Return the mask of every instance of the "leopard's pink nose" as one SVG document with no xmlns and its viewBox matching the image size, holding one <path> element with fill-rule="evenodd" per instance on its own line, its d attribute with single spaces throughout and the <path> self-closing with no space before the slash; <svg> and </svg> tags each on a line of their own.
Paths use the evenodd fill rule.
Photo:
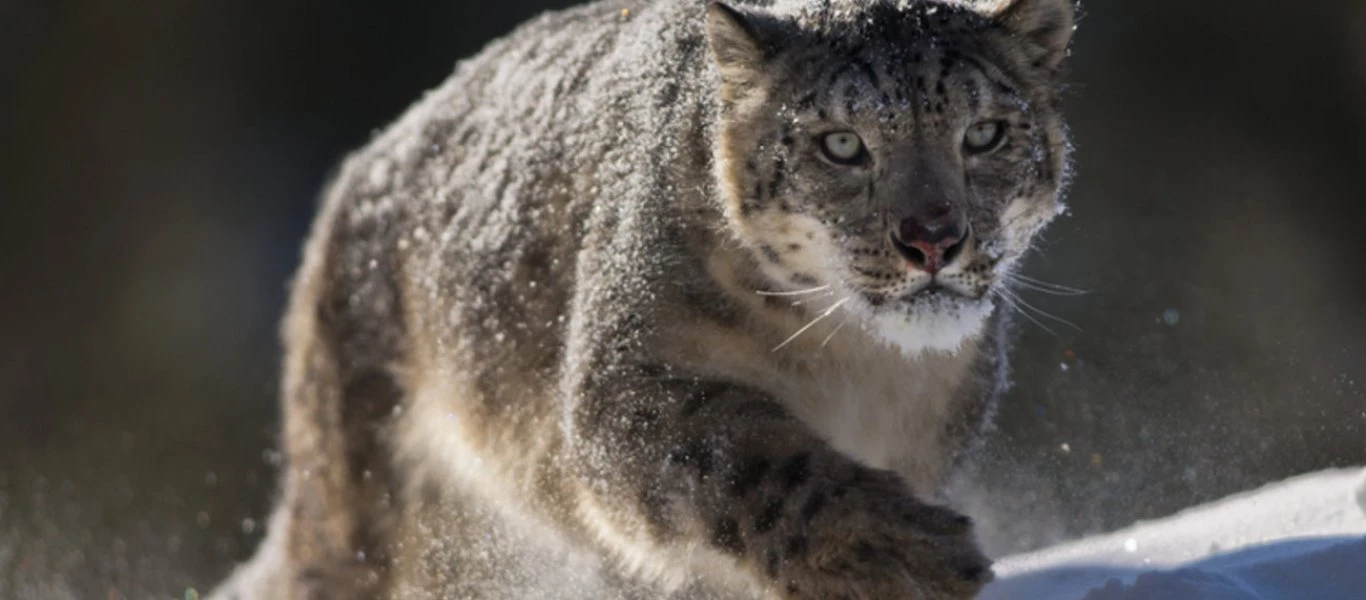
<svg viewBox="0 0 1366 600">
<path fill-rule="evenodd" d="M 897 250 L 912 266 L 934 274 L 953 261 L 960 252 L 967 237 L 967 228 L 964 223 L 950 215 L 950 211 L 946 207 L 941 210 L 926 210 L 924 215 L 911 216 L 903 219 L 892 233 L 892 244 Z"/>
</svg>

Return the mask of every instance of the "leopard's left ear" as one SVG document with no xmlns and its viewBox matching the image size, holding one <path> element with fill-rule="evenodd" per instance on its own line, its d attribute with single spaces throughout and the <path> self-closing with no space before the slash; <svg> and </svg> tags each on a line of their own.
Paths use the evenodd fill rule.
<svg viewBox="0 0 1366 600">
<path fill-rule="evenodd" d="M 1051 70 L 1056 69 L 1067 55 L 1067 47 L 1072 37 L 1075 25 L 1075 13 L 1072 0 L 1003 0 L 993 17 L 1016 37 L 1034 65 Z"/>
</svg>

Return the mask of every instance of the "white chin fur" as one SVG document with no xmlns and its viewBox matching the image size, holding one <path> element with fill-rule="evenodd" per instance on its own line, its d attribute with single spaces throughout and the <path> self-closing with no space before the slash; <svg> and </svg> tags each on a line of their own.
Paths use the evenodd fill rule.
<svg viewBox="0 0 1366 600">
<path fill-rule="evenodd" d="M 899 348 L 909 357 L 928 351 L 955 353 L 966 341 L 979 333 L 994 309 L 994 303 L 989 299 L 970 299 L 933 296 L 917 298 L 909 312 L 892 308 L 874 312 L 870 311 L 865 316 L 865 327 L 888 344 Z"/>
</svg>

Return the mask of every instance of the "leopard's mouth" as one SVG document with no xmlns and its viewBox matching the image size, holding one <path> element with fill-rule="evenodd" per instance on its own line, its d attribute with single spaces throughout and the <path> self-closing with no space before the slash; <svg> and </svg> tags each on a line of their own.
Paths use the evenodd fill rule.
<svg viewBox="0 0 1366 600">
<path fill-rule="evenodd" d="M 982 297 L 968 294 L 937 282 L 932 282 L 898 293 L 870 290 L 861 293 L 866 304 L 875 310 L 890 310 L 894 312 L 912 312 L 925 307 L 942 307 L 960 303 L 967 304 L 982 301 Z"/>
<path fill-rule="evenodd" d="M 956 305 L 975 302 L 980 299 L 946 287 L 933 281 L 920 290 L 902 295 L 898 300 L 900 307 L 911 310 L 922 309 L 928 307 L 941 308 Z"/>
<path fill-rule="evenodd" d="M 924 281 L 912 285 L 896 298 L 903 302 L 909 302 L 918 299 L 925 301 L 936 301 L 959 300 L 970 301 L 980 299 L 981 294 L 973 294 L 971 290 L 967 289 L 953 281 L 951 277 L 932 277 Z"/>
</svg>

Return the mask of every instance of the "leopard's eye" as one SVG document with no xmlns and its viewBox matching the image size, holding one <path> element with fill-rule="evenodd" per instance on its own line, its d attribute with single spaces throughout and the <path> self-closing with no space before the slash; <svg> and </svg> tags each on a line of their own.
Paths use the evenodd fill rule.
<svg viewBox="0 0 1366 600">
<path fill-rule="evenodd" d="M 975 124 L 968 128 L 964 137 L 964 149 L 971 154 L 979 154 L 991 151 L 999 147 L 1004 138 L 1004 134 L 1006 129 L 1004 123 L 1000 121 L 984 121 Z"/>
<path fill-rule="evenodd" d="M 864 160 L 866 152 L 863 142 L 857 134 L 849 131 L 828 133 L 823 137 L 822 146 L 824 153 L 829 160 L 838 164 L 849 165 L 859 164 Z"/>
</svg>

